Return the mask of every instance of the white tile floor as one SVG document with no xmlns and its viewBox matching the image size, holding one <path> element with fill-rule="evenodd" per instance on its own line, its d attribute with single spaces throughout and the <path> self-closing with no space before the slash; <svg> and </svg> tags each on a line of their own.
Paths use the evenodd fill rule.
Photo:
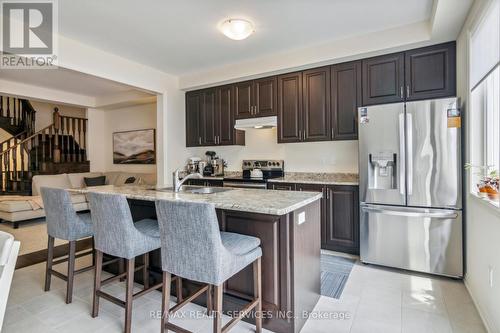
<svg viewBox="0 0 500 333">
<path fill-rule="evenodd" d="M 301 333 L 320 333 L 401 332 L 478 333 L 486 331 L 468 293 L 461 282 L 369 266 L 357 263 L 354 267 L 340 300 L 325 297 L 321 297 L 315 309 L 314 316 L 323 318 L 310 318 Z M 122 332 L 124 314 L 122 309 L 102 299 L 99 317 L 94 319 L 90 317 L 92 284 L 92 272 L 81 274 L 76 278 L 73 303 L 69 305 L 64 304 L 65 283 L 59 279 L 53 278 L 51 292 L 43 292 L 44 264 L 39 264 L 16 271 L 10 295 L 3 329 L 4 333 L 13 332 Z M 161 293 L 154 292 L 134 301 L 133 318 L 133 332 L 159 332 L 159 320 L 154 318 L 154 314 L 160 309 Z M 211 320 L 207 317 L 199 319 L 192 318 L 188 315 L 203 313 L 203 308 L 190 304 L 182 313 L 187 316 L 175 318 L 176 323 L 195 332 L 211 332 Z M 117 283 L 107 286 L 108 291 L 118 296 L 122 296 L 124 292 L 124 284 Z M 253 332 L 252 325 L 241 321 L 231 332 Z M 85 265 L 86 258 L 78 259 L 78 266 Z"/>
</svg>

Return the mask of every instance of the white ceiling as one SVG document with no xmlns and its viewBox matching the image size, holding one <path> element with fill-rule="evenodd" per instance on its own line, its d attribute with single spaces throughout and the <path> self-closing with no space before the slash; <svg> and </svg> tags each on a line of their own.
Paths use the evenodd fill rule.
<svg viewBox="0 0 500 333">
<path fill-rule="evenodd" d="M 98 97 L 117 94 L 132 91 L 133 88 L 123 84 L 74 71 L 61 68 L 56 69 L 36 70 L 0 70 L 0 78 L 4 80 L 17 82 L 41 87 L 51 89 L 59 90 L 71 93 L 92 97 Z"/>
<path fill-rule="evenodd" d="M 62 35 L 143 64 L 177 75 L 192 73 L 288 50 L 297 49 L 348 37 L 429 20 L 431 15 L 433 0 L 246 0 L 190 0 L 186 1 L 166 0 L 86 0 L 82 1 L 59 1 L 59 31 Z M 218 22 L 231 17 L 245 18 L 254 22 L 257 31 L 245 41 L 233 41 L 222 35 L 217 29 Z"/>
</svg>

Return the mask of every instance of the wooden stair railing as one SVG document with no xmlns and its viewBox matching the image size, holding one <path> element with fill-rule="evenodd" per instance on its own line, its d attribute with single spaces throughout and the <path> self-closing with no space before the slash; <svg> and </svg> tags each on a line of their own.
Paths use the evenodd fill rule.
<svg viewBox="0 0 500 333">
<path fill-rule="evenodd" d="M 36 112 L 28 100 L 14 97 L 4 96 L 0 96 L 0 117 L 6 118 L 11 125 L 22 129 L 23 132 L 26 132 L 27 136 L 33 134 L 35 129 L 35 118 Z"/>
<path fill-rule="evenodd" d="M 17 190 L 23 190 L 18 187 L 30 188 L 32 175 L 46 172 L 49 163 L 82 163 L 87 161 L 86 144 L 87 119 L 75 117 L 60 116 L 56 108 L 54 115 L 54 123 L 32 134 L 6 149 L 0 153 L 0 167 L 2 171 L 0 175 L 0 192 L 14 192 Z"/>
</svg>

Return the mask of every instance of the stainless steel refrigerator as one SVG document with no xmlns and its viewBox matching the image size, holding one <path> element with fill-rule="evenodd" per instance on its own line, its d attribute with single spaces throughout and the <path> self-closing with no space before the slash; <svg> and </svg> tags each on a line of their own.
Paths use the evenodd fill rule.
<svg viewBox="0 0 500 333">
<path fill-rule="evenodd" d="M 455 277 L 463 277 L 462 175 L 460 114 L 456 98 L 430 100 L 364 107 L 359 108 L 360 234 L 360 256 L 362 262 Z"/>
</svg>

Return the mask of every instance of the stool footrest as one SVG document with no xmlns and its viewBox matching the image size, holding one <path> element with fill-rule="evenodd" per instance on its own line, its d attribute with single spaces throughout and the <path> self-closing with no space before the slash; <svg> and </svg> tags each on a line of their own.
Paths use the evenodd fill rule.
<svg viewBox="0 0 500 333">
<path fill-rule="evenodd" d="M 208 290 L 208 285 L 204 285 L 196 290 L 195 292 L 186 298 L 181 302 L 176 304 L 176 305 L 169 310 L 170 313 L 174 313 L 175 312 L 196 298 L 204 292 Z"/>
<path fill-rule="evenodd" d="M 68 261 L 69 259 L 69 257 L 64 257 L 64 258 L 52 261 L 52 265 L 57 265 Z M 93 250 L 89 250 L 89 251 L 81 253 L 79 253 L 75 254 L 75 259 L 78 258 L 88 255 L 91 255 L 93 252 Z"/>
<path fill-rule="evenodd" d="M 258 305 L 259 301 L 258 299 L 254 299 L 253 301 L 249 303 L 241 310 L 239 312 L 238 316 L 232 318 L 222 329 L 222 333 L 228 332 L 231 328 L 244 318 L 250 311 Z"/>
</svg>

